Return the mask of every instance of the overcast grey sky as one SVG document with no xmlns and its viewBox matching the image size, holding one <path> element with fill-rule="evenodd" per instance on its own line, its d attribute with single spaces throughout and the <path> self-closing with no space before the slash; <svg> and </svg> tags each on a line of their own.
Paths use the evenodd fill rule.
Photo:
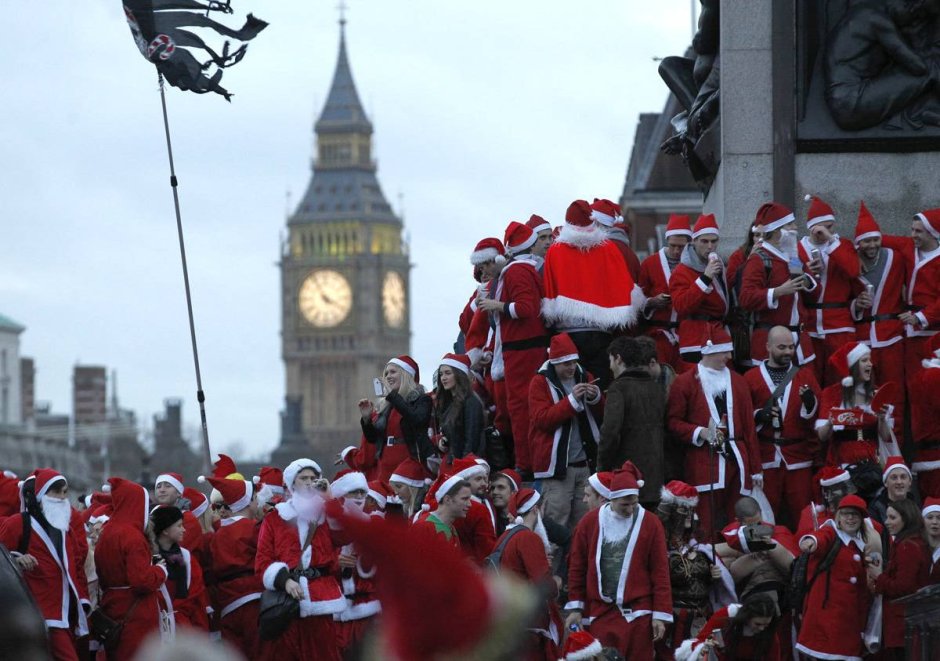
<svg viewBox="0 0 940 661">
<path fill-rule="evenodd" d="M 403 192 L 406 229 L 411 236 L 413 353 L 428 375 L 454 339 L 457 316 L 473 286 L 467 256 L 476 241 L 535 211 L 557 224 L 572 198 L 619 197 L 638 113 L 660 110 L 666 97 L 653 57 L 682 53 L 690 39 L 690 0 L 550 2 L 531 0 L 351 0 L 346 34 L 356 85 L 374 123 L 380 183 L 394 207 Z M 63 413 L 70 409 L 70 376 L 73 363 L 103 364 L 118 371 L 121 401 L 148 421 L 167 395 L 183 397 L 186 422 L 198 424 L 195 385 L 155 70 L 136 51 L 118 0 L 14 4 L 6 8 L 0 59 L 4 101 L 0 110 L 2 228 L 0 232 L 0 311 L 25 325 L 21 350 L 37 362 L 36 396 Z M 285 226 L 285 192 L 297 200 L 307 184 L 313 143 L 312 124 L 327 94 L 339 43 L 335 1 L 235 0 L 236 25 L 249 10 L 270 23 L 240 64 L 226 72 L 222 83 L 236 94 L 231 105 L 215 94 L 200 96 L 169 88 L 168 99 L 213 452 L 237 442 L 252 454 L 266 452 L 276 444 L 284 387 L 279 345 L 278 243 Z"/>
</svg>

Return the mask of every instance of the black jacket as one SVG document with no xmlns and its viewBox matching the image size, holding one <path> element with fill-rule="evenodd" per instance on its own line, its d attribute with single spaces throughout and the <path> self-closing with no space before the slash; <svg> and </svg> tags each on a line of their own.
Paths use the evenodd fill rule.
<svg viewBox="0 0 940 661">
<path fill-rule="evenodd" d="M 420 386 L 403 398 L 397 391 L 387 394 L 386 401 L 400 414 L 402 433 L 410 454 L 413 458 L 423 464 L 435 452 L 427 434 L 432 412 L 432 399 Z M 376 456 L 380 458 L 387 442 L 385 431 L 389 408 L 374 420 L 360 420 L 364 437 L 368 443 L 376 445 Z"/>
<path fill-rule="evenodd" d="M 482 402 L 475 394 L 470 393 L 464 401 L 462 413 L 453 422 L 441 422 L 445 419 L 452 403 L 441 413 L 441 420 L 437 420 L 440 433 L 447 438 L 449 453 L 454 458 L 461 458 L 470 453 L 480 457 L 484 456 L 485 451 L 483 434 L 484 420 L 484 410 Z"/>
</svg>

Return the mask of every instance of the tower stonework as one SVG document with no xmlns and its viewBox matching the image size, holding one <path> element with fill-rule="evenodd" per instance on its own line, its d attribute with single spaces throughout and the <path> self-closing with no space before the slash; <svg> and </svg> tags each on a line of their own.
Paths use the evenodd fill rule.
<svg viewBox="0 0 940 661">
<path fill-rule="evenodd" d="M 280 445 L 272 454 L 272 462 L 279 466 L 307 453 L 328 469 L 336 452 L 348 445 L 358 445 L 360 435 L 358 400 L 374 396 L 372 379 L 380 376 L 389 357 L 410 352 L 409 258 L 402 237 L 403 222 L 394 213 L 379 185 L 372 153 L 372 125 L 361 104 L 348 61 L 345 37 L 345 21 L 341 21 L 339 53 L 329 95 L 315 126 L 316 149 L 310 182 L 288 222 L 288 238 L 281 250 L 281 344 L 286 383 Z"/>
</svg>

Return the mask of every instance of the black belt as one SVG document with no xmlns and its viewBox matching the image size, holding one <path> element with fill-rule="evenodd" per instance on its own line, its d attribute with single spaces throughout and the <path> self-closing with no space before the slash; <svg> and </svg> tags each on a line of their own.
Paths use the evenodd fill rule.
<svg viewBox="0 0 940 661">
<path fill-rule="evenodd" d="M 220 576 L 216 576 L 214 580 L 217 583 L 222 583 L 241 578 L 249 576 L 252 576 L 256 573 L 252 570 L 244 570 L 227 574 Z"/>
<path fill-rule="evenodd" d="M 674 329 L 678 328 L 679 324 L 677 322 L 652 320 L 647 320 L 646 323 L 649 326 L 660 328 Z"/>
<path fill-rule="evenodd" d="M 940 440 L 927 440 L 929 441 L 917 442 L 915 444 L 915 449 L 925 450 L 940 449 Z"/>
<path fill-rule="evenodd" d="M 312 580 L 325 576 L 330 575 L 330 566 L 319 566 L 317 567 L 311 567 L 303 569 L 295 569 L 289 572 L 290 575 L 293 580 L 298 580 L 302 577 Z"/>
<path fill-rule="evenodd" d="M 587 460 L 581 460 L 581 461 L 569 463 L 567 468 L 577 468 L 585 467 L 589 466 Z"/>
<path fill-rule="evenodd" d="M 724 317 L 718 317 L 706 315 L 691 315 L 685 318 L 692 320 L 701 321 L 717 322 L 724 323 Z"/>
<path fill-rule="evenodd" d="M 880 314 L 867 317 L 863 317 L 858 320 L 861 323 L 869 323 L 879 321 L 897 319 L 900 313 L 887 313 L 883 314 Z"/>
<path fill-rule="evenodd" d="M 807 302 L 803 304 L 810 309 L 831 309 L 848 308 L 850 303 L 846 302 L 839 302 L 817 303 Z"/>
<path fill-rule="evenodd" d="M 508 341 L 502 341 L 502 351 L 525 350 L 535 348 L 542 348 L 550 346 L 550 338 L 547 336 L 540 336 L 522 340 Z"/>
<path fill-rule="evenodd" d="M 773 438 L 759 437 L 758 441 L 765 443 L 779 445 L 783 447 L 800 443 L 805 442 L 807 439 L 799 438 Z"/>
<path fill-rule="evenodd" d="M 914 312 L 918 312 L 922 310 L 923 310 L 923 306 L 911 305 L 907 305 L 906 307 L 908 311 Z"/>
<path fill-rule="evenodd" d="M 803 327 L 802 324 L 792 326 L 788 326 L 780 324 L 776 324 L 765 322 L 758 322 L 754 324 L 754 329 L 766 329 L 768 330 L 777 326 L 782 326 L 786 328 L 792 332 L 799 333 L 803 331 Z"/>
</svg>

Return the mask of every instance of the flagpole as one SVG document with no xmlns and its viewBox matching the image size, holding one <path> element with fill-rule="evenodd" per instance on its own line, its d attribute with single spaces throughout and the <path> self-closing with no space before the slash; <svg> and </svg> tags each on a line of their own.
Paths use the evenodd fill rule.
<svg viewBox="0 0 940 661">
<path fill-rule="evenodd" d="M 197 386 L 197 400 L 199 404 L 203 443 L 203 463 L 202 468 L 203 474 L 207 474 L 212 463 L 210 450 L 205 407 L 205 395 L 203 391 L 195 328 L 190 286 L 178 192 L 178 181 L 176 176 L 172 150 L 163 76 L 158 72 L 159 86 L 166 140 L 170 171 L 170 184 L 172 189 L 178 233 L 180 252 L 192 347 Z"/>
</svg>

